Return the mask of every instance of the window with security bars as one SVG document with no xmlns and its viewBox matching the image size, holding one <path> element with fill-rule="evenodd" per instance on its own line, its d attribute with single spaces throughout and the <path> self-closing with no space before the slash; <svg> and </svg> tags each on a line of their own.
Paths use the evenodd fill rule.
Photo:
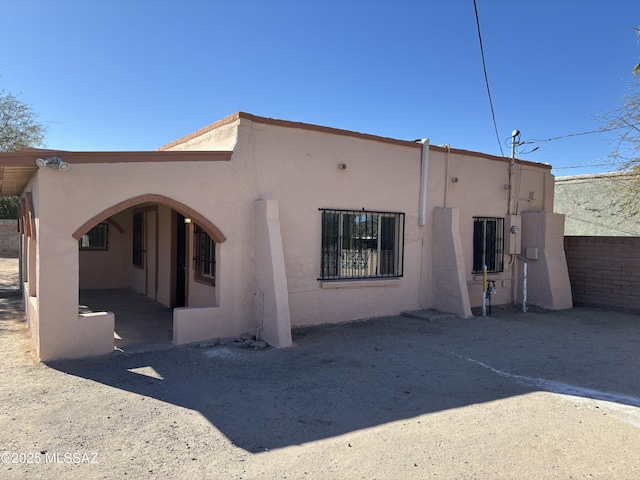
<svg viewBox="0 0 640 480">
<path fill-rule="evenodd" d="M 473 248 L 473 274 L 483 273 L 483 266 L 486 265 L 488 273 L 493 273 L 502 272 L 504 268 L 503 256 L 504 236 L 504 219 L 497 217 L 474 217 Z"/>
<path fill-rule="evenodd" d="M 197 280 L 214 285 L 215 275 L 215 243 L 211 237 L 199 225 L 194 224 L 194 269 L 196 281 Z"/>
<path fill-rule="evenodd" d="M 320 209 L 322 225 L 321 280 L 401 277 L 403 273 L 404 213 L 345 210 Z"/>
<path fill-rule="evenodd" d="M 79 250 L 106 251 L 108 248 L 108 224 L 104 223 L 100 223 L 91 229 L 91 230 L 81 237 L 79 241 Z"/>
</svg>

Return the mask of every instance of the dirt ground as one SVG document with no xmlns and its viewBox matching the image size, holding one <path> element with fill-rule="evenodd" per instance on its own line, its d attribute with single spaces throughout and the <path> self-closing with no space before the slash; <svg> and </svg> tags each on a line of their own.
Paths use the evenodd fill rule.
<svg viewBox="0 0 640 480">
<path fill-rule="evenodd" d="M 228 346 L 188 347 L 164 351 L 43 364 L 32 361 L 19 297 L 0 298 L 0 420 L 0 477 L 23 479 L 47 478 L 68 479 L 146 478 L 187 479 L 522 479 L 640 479 L 640 317 L 633 315 L 582 308 L 559 312 L 522 312 L 495 308 L 492 317 L 433 321 L 396 317 L 296 331 L 292 349 L 245 350 Z"/>
<path fill-rule="evenodd" d="M 0 292 L 7 290 L 14 290 L 19 288 L 19 281 L 18 258 L 12 258 L 0 257 Z"/>
</svg>

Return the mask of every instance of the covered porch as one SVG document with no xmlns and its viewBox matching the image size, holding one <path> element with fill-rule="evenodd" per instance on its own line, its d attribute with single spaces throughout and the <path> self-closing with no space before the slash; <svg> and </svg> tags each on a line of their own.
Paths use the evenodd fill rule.
<svg viewBox="0 0 640 480">
<path fill-rule="evenodd" d="M 120 289 L 99 289 L 81 290 L 79 294 L 79 314 L 83 314 L 110 311 L 115 314 L 114 342 L 114 349 L 129 353 L 172 348 L 173 318 L 172 309 L 167 307 L 143 294 L 136 292 L 129 288 Z"/>
</svg>

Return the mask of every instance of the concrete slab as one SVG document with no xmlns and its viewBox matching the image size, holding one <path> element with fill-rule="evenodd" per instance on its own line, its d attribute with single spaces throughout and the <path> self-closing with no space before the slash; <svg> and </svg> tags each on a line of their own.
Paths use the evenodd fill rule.
<svg viewBox="0 0 640 480">
<path fill-rule="evenodd" d="M 129 289 L 106 289 L 102 290 L 80 290 L 80 298 L 79 313 L 85 313 L 101 311 L 112 311 L 115 315 L 115 321 L 114 344 L 116 349 L 129 353 L 134 353 L 172 348 L 173 315 L 172 310 L 146 296 Z"/>
</svg>

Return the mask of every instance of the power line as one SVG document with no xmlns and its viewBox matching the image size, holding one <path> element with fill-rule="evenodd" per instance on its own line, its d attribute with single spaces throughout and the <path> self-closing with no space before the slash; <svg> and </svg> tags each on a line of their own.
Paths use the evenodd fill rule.
<svg viewBox="0 0 640 480">
<path fill-rule="evenodd" d="M 612 164 L 606 162 L 606 157 L 599 157 L 579 163 L 573 165 L 558 167 L 553 167 L 553 171 L 573 169 L 578 168 L 587 169 L 603 167 L 609 167 L 609 170 L 612 166 Z M 598 162 L 602 162 L 605 161 L 605 163 L 595 163 Z"/>
<path fill-rule="evenodd" d="M 608 165 L 607 163 L 595 164 L 595 162 L 604 161 L 606 157 L 600 157 L 594 159 L 588 160 L 583 162 L 568 166 L 560 167 L 555 167 L 552 169 L 557 170 L 566 169 L 586 167 L 585 168 L 604 166 L 611 166 L 610 162 Z"/>
<path fill-rule="evenodd" d="M 473 0 L 474 7 L 476 19 L 479 42 L 482 60 L 483 67 L 486 86 L 487 91 L 490 104 L 491 112 L 496 136 L 500 150 L 502 156 L 505 156 L 503 151 L 497 126 L 493 104 L 489 84 L 487 72 L 484 52 L 482 39 L 481 34 L 480 24 L 476 0 Z"/>
<path fill-rule="evenodd" d="M 555 167 L 551 168 L 555 171 L 556 170 L 562 170 L 578 168 L 585 168 L 607 167 L 611 167 L 611 164 L 594 164 L 584 165 L 578 164 L 580 165 L 576 165 L 561 167 Z"/>
<path fill-rule="evenodd" d="M 629 128 L 625 126 L 620 127 L 604 128 L 601 129 L 569 134 L 553 137 L 545 139 L 533 139 L 522 143 L 548 143 L 548 142 L 567 138 L 586 135 L 598 133 L 603 133 L 622 129 L 624 128 Z"/>
</svg>

